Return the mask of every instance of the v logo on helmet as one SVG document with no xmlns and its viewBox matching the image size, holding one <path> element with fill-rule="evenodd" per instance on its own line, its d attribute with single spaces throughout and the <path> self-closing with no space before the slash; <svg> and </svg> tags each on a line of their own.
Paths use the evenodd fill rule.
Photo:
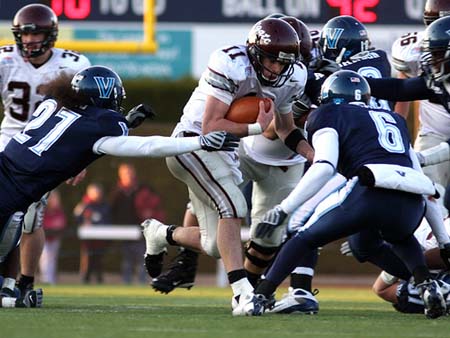
<svg viewBox="0 0 450 338">
<path fill-rule="evenodd" d="M 112 77 L 106 77 L 94 76 L 94 79 L 96 83 L 99 90 L 99 98 L 103 99 L 107 99 L 110 98 L 112 92 L 115 85 L 115 79 Z"/>
<path fill-rule="evenodd" d="M 326 34 L 326 46 L 330 49 L 335 49 L 337 48 L 337 44 L 344 31 L 344 29 L 342 28 L 328 28 Z"/>
</svg>

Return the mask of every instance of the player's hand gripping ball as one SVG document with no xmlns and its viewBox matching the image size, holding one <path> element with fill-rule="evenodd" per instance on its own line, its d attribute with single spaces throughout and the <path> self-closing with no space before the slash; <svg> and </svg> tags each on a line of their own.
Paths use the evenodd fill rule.
<svg viewBox="0 0 450 338">
<path fill-rule="evenodd" d="M 230 106 L 228 111 L 225 117 L 228 120 L 239 123 L 256 123 L 259 112 L 259 102 L 264 100 L 265 104 L 265 110 L 270 109 L 270 98 L 265 98 L 250 96 L 248 97 L 244 97 L 234 100 Z"/>
</svg>

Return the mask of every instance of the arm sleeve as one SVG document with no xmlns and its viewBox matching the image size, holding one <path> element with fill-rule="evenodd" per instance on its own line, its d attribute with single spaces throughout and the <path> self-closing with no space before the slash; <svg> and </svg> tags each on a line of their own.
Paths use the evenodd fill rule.
<svg viewBox="0 0 450 338">
<path fill-rule="evenodd" d="M 371 88 L 371 95 L 378 98 L 393 101 L 410 101 L 434 98 L 434 92 L 429 89 L 426 85 L 425 79 L 422 77 L 417 77 L 409 79 L 381 78 L 375 78 L 365 77 Z"/>
<path fill-rule="evenodd" d="M 432 230 L 433 234 L 436 238 L 438 242 L 441 247 L 445 244 L 450 243 L 450 238 L 446 230 L 441 210 L 439 205 L 435 199 L 425 198 L 427 207 L 426 210 L 425 217 L 429 224 Z"/>
<path fill-rule="evenodd" d="M 336 172 L 336 168 L 339 154 L 339 148 L 338 133 L 333 129 L 327 127 L 316 132 L 313 136 L 313 146 L 315 150 L 314 161 L 313 165 L 310 167 L 294 189 L 280 204 L 284 212 L 291 213 L 317 193 L 333 176 Z"/>
<path fill-rule="evenodd" d="M 177 138 L 158 136 L 138 137 L 140 136 L 119 136 L 115 137 L 110 136 L 99 139 L 93 146 L 93 152 L 97 154 L 106 154 L 116 156 L 122 156 L 129 157 L 133 156 L 148 157 L 166 157 L 173 156 L 201 149 L 200 142 L 198 137 L 189 137 Z"/>
</svg>

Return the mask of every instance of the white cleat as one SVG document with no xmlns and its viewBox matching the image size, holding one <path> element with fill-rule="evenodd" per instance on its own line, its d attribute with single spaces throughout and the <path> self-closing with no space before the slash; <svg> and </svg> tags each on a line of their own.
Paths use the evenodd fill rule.
<svg viewBox="0 0 450 338">
<path fill-rule="evenodd" d="M 292 313 L 299 314 L 317 314 L 319 310 L 319 304 L 317 300 L 314 295 L 317 293 L 312 293 L 302 289 L 294 289 L 289 286 L 288 293 L 283 295 L 282 299 L 276 302 L 272 308 L 267 310 L 267 313 L 273 313 L 288 314 Z"/>
<path fill-rule="evenodd" d="M 232 299 L 232 316 L 259 316 L 263 314 L 265 309 L 265 305 L 267 301 L 263 295 L 256 295 L 250 292 L 250 294 L 235 296 Z"/>
<path fill-rule="evenodd" d="M 161 253 L 166 250 L 167 241 L 166 240 L 166 235 L 168 226 L 162 223 L 155 219 L 147 219 L 140 224 L 143 228 L 142 232 L 145 238 L 146 244 L 146 254 L 151 255 L 157 255 Z"/>
</svg>

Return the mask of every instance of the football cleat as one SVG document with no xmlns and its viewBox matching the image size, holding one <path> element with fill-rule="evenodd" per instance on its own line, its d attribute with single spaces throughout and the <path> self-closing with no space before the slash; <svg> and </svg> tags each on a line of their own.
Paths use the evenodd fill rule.
<svg viewBox="0 0 450 338">
<path fill-rule="evenodd" d="M 234 296 L 232 300 L 232 316 L 259 316 L 263 314 L 267 305 L 268 301 L 264 295 L 260 294 L 256 294 L 250 293 L 250 294 Z"/>
<path fill-rule="evenodd" d="M 424 303 L 424 312 L 427 318 L 434 319 L 439 317 L 445 315 L 447 310 L 446 303 L 439 285 L 436 281 L 431 279 L 428 279 L 423 282 L 415 286 L 418 290 Z"/>
<path fill-rule="evenodd" d="M 144 259 L 144 265 L 150 277 L 155 277 L 161 274 L 163 266 L 163 262 L 165 251 L 164 251 L 157 255 L 153 255 L 145 254 Z"/>
<path fill-rule="evenodd" d="M 156 290 L 166 294 L 177 288 L 185 288 L 190 289 L 194 284 L 197 270 L 198 260 L 198 254 L 190 250 L 184 249 L 174 258 L 167 271 L 152 280 L 151 286 Z"/>
<path fill-rule="evenodd" d="M 162 223 L 155 219 L 148 219 L 141 223 L 143 234 L 145 238 L 146 242 L 146 254 L 151 256 L 160 254 L 166 250 L 167 241 L 166 240 L 166 235 L 168 226 Z"/>
<path fill-rule="evenodd" d="M 39 289 L 31 290 L 27 291 L 23 297 L 16 300 L 16 307 L 21 308 L 38 308 L 42 307 L 43 299 L 43 291 L 40 287 Z"/>
<path fill-rule="evenodd" d="M 2 287 L 0 291 L 0 296 L 5 297 L 21 298 L 20 297 L 21 293 L 19 289 L 16 287 L 12 290 L 6 287 Z"/>
<path fill-rule="evenodd" d="M 266 311 L 269 313 L 274 313 L 289 314 L 293 313 L 298 314 L 317 314 L 319 310 L 319 304 L 315 296 L 318 292 L 317 288 L 313 293 L 299 288 L 295 289 L 289 286 L 288 293 L 283 295 L 282 299 L 276 302 L 274 306 Z"/>
</svg>

